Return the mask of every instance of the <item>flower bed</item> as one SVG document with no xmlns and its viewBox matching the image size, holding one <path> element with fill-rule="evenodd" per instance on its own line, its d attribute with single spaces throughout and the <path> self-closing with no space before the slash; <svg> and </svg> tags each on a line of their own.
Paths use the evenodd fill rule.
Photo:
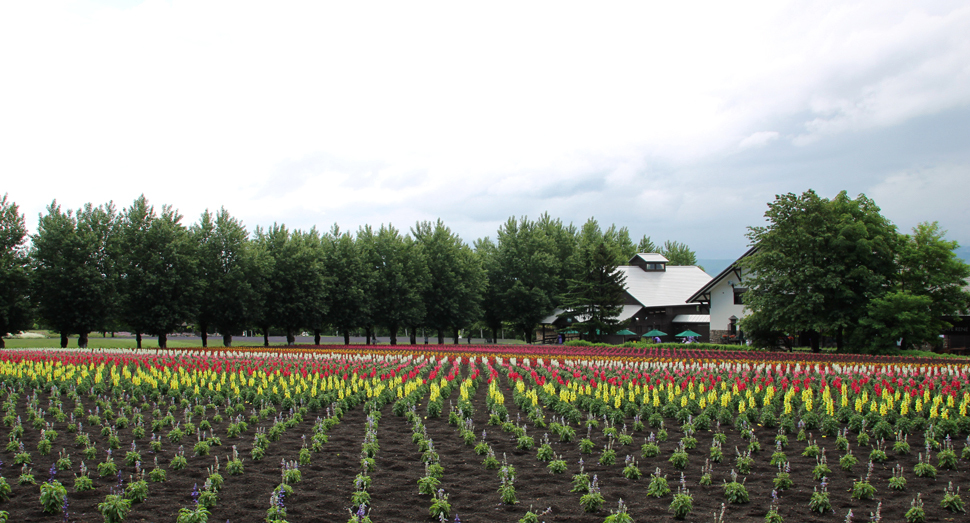
<svg viewBox="0 0 970 523">
<path fill-rule="evenodd" d="M 859 521 L 878 511 L 889 520 L 918 519 L 914 500 L 919 496 L 926 521 L 961 517 L 961 486 L 968 485 L 970 384 L 967 365 L 898 358 L 712 351 L 664 348 L 623 353 L 597 347 L 497 347 L 378 347 L 149 351 L 5 351 L 0 356 L 3 443 L 0 506 L 15 521 L 262 521 L 627 521 L 711 520 L 724 509 L 724 520 L 764 521 L 767 513 L 787 521 L 844 520 L 850 509 Z"/>
</svg>

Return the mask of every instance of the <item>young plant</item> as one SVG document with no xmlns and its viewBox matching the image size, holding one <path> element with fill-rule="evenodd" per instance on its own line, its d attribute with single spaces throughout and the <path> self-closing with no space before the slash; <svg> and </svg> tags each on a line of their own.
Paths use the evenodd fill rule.
<svg viewBox="0 0 970 523">
<path fill-rule="evenodd" d="M 59 482 L 55 480 L 51 480 L 42 484 L 40 488 L 40 502 L 45 513 L 51 514 L 55 514 L 61 511 L 67 494 L 66 488 Z"/>
<path fill-rule="evenodd" d="M 428 464 L 425 464 L 425 469 L 426 473 L 424 477 L 419 478 L 417 481 L 419 493 L 432 496 L 434 495 L 440 485 L 440 480 L 436 477 L 428 473 Z"/>
<path fill-rule="evenodd" d="M 779 507 L 779 503 L 777 491 L 773 489 L 772 494 L 772 500 L 769 506 L 769 509 L 764 518 L 765 523 L 783 523 L 784 520 L 778 511 Z"/>
<path fill-rule="evenodd" d="M 641 457 L 647 458 L 656 457 L 659 453 L 659 447 L 656 443 L 655 437 L 652 432 L 649 437 L 645 439 L 645 443 L 641 447 Z"/>
<path fill-rule="evenodd" d="M 647 495 L 657 498 L 660 498 L 670 494 L 671 490 L 666 479 L 666 476 L 662 476 L 659 467 L 657 467 L 652 477 L 647 489 Z"/>
<path fill-rule="evenodd" d="M 583 508 L 585 512 L 597 512 L 603 504 L 604 499 L 598 486 L 598 479 L 595 474 L 591 483 L 588 492 L 580 497 L 580 504 Z"/>
<path fill-rule="evenodd" d="M 64 448 L 59 452 L 59 456 L 55 464 L 58 470 L 58 471 L 71 470 L 72 462 L 70 456 Z"/>
<path fill-rule="evenodd" d="M 94 489 L 93 482 L 88 475 L 88 470 L 83 461 L 82 461 L 79 468 L 80 474 L 76 474 L 75 477 L 74 488 L 76 492 L 81 492 Z"/>
<path fill-rule="evenodd" d="M 751 455 L 751 450 L 746 450 L 743 454 L 736 448 L 736 466 L 738 471 L 742 474 L 748 474 L 751 472 L 751 468 L 754 462 L 754 458 Z"/>
<path fill-rule="evenodd" d="M 823 478 L 820 487 L 815 487 L 814 491 L 809 501 L 809 508 L 814 512 L 818 512 L 820 515 L 832 509 L 827 486 L 827 478 Z"/>
<path fill-rule="evenodd" d="M 166 470 L 160 467 L 158 461 L 157 455 L 154 459 L 154 467 L 149 473 L 149 477 L 152 482 L 164 482 L 166 479 Z"/>
<path fill-rule="evenodd" d="M 824 452 L 820 456 L 816 458 L 817 465 L 813 468 L 813 479 L 817 481 L 821 480 L 824 477 L 826 477 L 831 474 L 832 470 L 828 467 L 826 458 Z"/>
<path fill-rule="evenodd" d="M 432 498 L 431 505 L 429 508 L 429 515 L 433 518 L 438 519 L 450 517 L 451 506 L 448 500 L 448 496 L 443 489 L 439 489 Z"/>
<path fill-rule="evenodd" d="M 853 455 L 851 449 L 847 449 L 845 456 L 844 454 L 839 460 L 840 468 L 845 471 L 851 471 L 854 466 L 858 463 L 858 459 Z"/>
<path fill-rule="evenodd" d="M 880 463 L 884 462 L 888 459 L 887 455 L 885 451 L 885 440 L 879 439 L 873 448 L 870 453 L 869 460 L 876 463 Z"/>
<path fill-rule="evenodd" d="M 612 438 L 608 444 L 604 446 L 603 450 L 599 459 L 599 463 L 602 465 L 607 466 L 613 465 L 616 461 L 616 452 L 612 447 L 613 443 Z"/>
<path fill-rule="evenodd" d="M 847 437 L 847 433 L 848 429 L 847 428 L 838 432 L 836 439 L 835 445 L 837 450 L 843 451 L 843 452 L 847 450 L 849 446 L 849 442 Z"/>
<path fill-rule="evenodd" d="M 894 490 L 900 491 L 905 490 L 906 484 L 906 480 L 903 474 L 903 469 L 901 465 L 897 463 L 892 472 L 892 476 L 889 480 L 889 489 Z"/>
<path fill-rule="evenodd" d="M 232 447 L 232 453 L 231 457 L 227 456 L 227 463 L 226 467 L 227 471 L 230 475 L 239 475 L 244 473 L 244 466 L 237 449 L 234 444 Z"/>
<path fill-rule="evenodd" d="M 820 449 L 817 443 L 817 441 L 811 438 L 809 434 L 808 443 L 801 456 L 808 457 L 817 457 L 820 453 Z"/>
<path fill-rule="evenodd" d="M 624 468 L 622 472 L 623 476 L 631 480 L 637 480 L 642 477 L 642 473 L 637 465 L 637 461 L 628 454 L 625 459 L 625 464 Z"/>
<path fill-rule="evenodd" d="M 733 469 L 731 472 L 732 482 L 724 482 L 723 487 L 724 495 L 728 502 L 734 504 L 749 503 L 749 495 L 743 481 L 741 482 L 737 482 L 737 474 Z"/>
<path fill-rule="evenodd" d="M 567 463 L 558 455 L 554 455 L 554 457 L 547 466 L 547 469 L 551 472 L 557 474 L 565 472 L 567 469 Z"/>
<path fill-rule="evenodd" d="M 770 459 L 769 465 L 774 466 L 778 465 L 783 464 L 788 461 L 788 459 L 780 443 L 776 443 L 776 448 L 772 455 Z"/>
<path fill-rule="evenodd" d="M 668 460 L 675 468 L 679 470 L 683 470 L 686 468 L 688 461 L 688 455 L 682 441 L 677 448 Z"/>
<path fill-rule="evenodd" d="M 182 446 L 180 446 L 176 454 L 172 459 L 170 464 L 170 468 L 177 471 L 184 469 L 187 465 L 187 459 L 184 454 L 184 450 Z"/>
<path fill-rule="evenodd" d="M 716 439 L 712 441 L 712 445 L 710 448 L 710 460 L 715 463 L 719 463 L 723 460 L 723 456 L 722 443 Z"/>
<path fill-rule="evenodd" d="M 956 469 L 958 461 L 957 455 L 952 448 L 952 443 L 949 436 L 947 436 L 943 443 L 943 448 L 937 453 L 938 467 L 943 470 L 951 470 Z"/>
<path fill-rule="evenodd" d="M 513 505 L 518 503 L 516 496 L 514 484 L 514 475 L 510 475 L 507 467 L 502 469 L 501 485 L 498 490 L 500 494 L 500 499 L 502 504 Z"/>
<path fill-rule="evenodd" d="M 572 476 L 572 487 L 571 492 L 588 492 L 591 482 L 590 475 L 584 471 L 584 462 L 581 457 L 578 463 L 580 467 L 579 473 Z"/>
<path fill-rule="evenodd" d="M 97 506 L 98 510 L 103 516 L 105 523 L 121 523 L 127 516 L 131 508 L 131 501 L 118 494 L 110 494 L 106 496 L 104 501 Z"/>
<path fill-rule="evenodd" d="M 911 452 L 910 446 L 908 442 L 908 435 L 904 435 L 898 432 L 896 434 L 896 440 L 893 446 L 893 451 L 898 455 L 907 455 Z M 920 506 L 922 506 L 922 500 L 920 500 Z"/>
<path fill-rule="evenodd" d="M 693 506 L 693 499 L 690 492 L 687 488 L 683 472 L 681 472 L 680 484 L 676 493 L 668 509 L 674 515 L 675 519 L 684 519 L 692 512 Z"/>
<path fill-rule="evenodd" d="M 21 469 L 21 473 L 18 479 L 18 485 L 35 485 L 36 483 L 34 475 L 32 469 L 27 464 L 23 464 Z"/>
<path fill-rule="evenodd" d="M 474 447 L 475 453 L 480 456 L 487 455 L 490 449 L 489 445 L 486 441 L 487 432 L 483 429 L 481 441 Z"/>
<path fill-rule="evenodd" d="M 871 484 L 870 480 L 873 467 L 873 463 L 870 461 L 868 465 L 866 475 L 853 483 L 851 494 L 852 499 L 866 500 L 873 499 L 877 489 Z"/>
<path fill-rule="evenodd" d="M 917 497 L 912 500 L 910 509 L 908 509 L 904 516 L 907 523 L 922 523 L 926 521 L 926 517 L 924 508 L 924 504 L 921 498 L 921 494 L 918 493 Z"/>
<path fill-rule="evenodd" d="M 914 467 L 914 474 L 919 477 L 934 478 L 936 477 L 936 468 L 928 462 L 931 460 L 930 451 L 927 451 L 925 461 L 922 453 L 919 454 L 919 461 Z"/>
<path fill-rule="evenodd" d="M 540 518 L 545 515 L 551 513 L 552 509 L 549 506 L 545 511 L 538 513 L 534 512 L 530 505 L 530 510 L 526 512 L 524 516 L 518 520 L 518 523 L 540 523 Z"/>
<path fill-rule="evenodd" d="M 701 476 L 699 480 L 699 484 L 703 486 L 708 486 L 712 485 L 712 474 L 713 470 L 709 460 L 705 460 L 705 464 L 701 467 Z"/>
<path fill-rule="evenodd" d="M 944 491 L 944 496 L 940 503 L 940 506 L 954 513 L 960 512 L 961 513 L 966 513 L 963 502 L 960 495 L 960 489 L 959 485 L 954 491 L 952 482 L 949 482 L 948 486 Z"/>
</svg>

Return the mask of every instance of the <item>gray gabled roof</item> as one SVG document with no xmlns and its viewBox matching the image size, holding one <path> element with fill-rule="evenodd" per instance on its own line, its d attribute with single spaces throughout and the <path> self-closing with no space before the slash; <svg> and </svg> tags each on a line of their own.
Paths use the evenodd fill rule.
<svg viewBox="0 0 970 523">
<path fill-rule="evenodd" d="M 683 305 L 688 304 L 688 299 L 698 288 L 703 286 L 712 278 L 697 266 L 672 266 L 668 265 L 665 271 L 644 271 L 637 266 L 621 266 L 617 269 L 626 275 L 626 291 L 644 307 L 657 307 Z"/>
<path fill-rule="evenodd" d="M 736 260 L 733 262 L 720 273 L 693 293 L 686 301 L 690 302 L 705 303 L 707 300 L 702 299 L 704 295 L 709 293 L 717 284 L 729 275 L 739 273 L 738 261 L 754 253 L 757 248 L 756 246 L 752 246 Z"/>
</svg>

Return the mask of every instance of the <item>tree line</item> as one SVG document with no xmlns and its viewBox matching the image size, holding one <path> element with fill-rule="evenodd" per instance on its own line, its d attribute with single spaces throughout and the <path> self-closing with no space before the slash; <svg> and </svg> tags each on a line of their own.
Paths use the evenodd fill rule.
<svg viewBox="0 0 970 523">
<path fill-rule="evenodd" d="M 626 263 L 637 252 L 663 252 L 674 265 L 696 265 L 696 255 L 686 244 L 670 241 L 657 246 L 646 235 L 635 244 L 626 227 L 601 228 L 593 217 L 579 228 L 544 214 L 537 219 L 511 217 L 499 227 L 495 239 L 481 238 L 468 245 L 442 222 L 418 222 L 406 232 L 389 225 L 363 226 L 353 234 L 334 225 L 327 231 L 290 229 L 280 224 L 250 230 L 223 208 L 213 214 L 207 210 L 190 226 L 172 206 L 153 207 L 143 195 L 123 210 L 110 203 L 65 210 L 55 201 L 40 215 L 36 232 L 30 236 L 18 207 L 4 195 L 0 209 L 0 333 L 15 332 L 38 325 L 60 333 L 62 348 L 74 334 L 83 348 L 90 332 L 131 331 L 140 347 L 143 335 L 157 336 L 159 347 L 165 347 L 168 334 L 189 329 L 201 332 L 203 346 L 208 346 L 208 332 L 221 333 L 225 347 L 242 331 L 259 329 L 267 346 L 270 330 L 282 331 L 291 345 L 299 332 L 312 331 L 318 344 L 323 330 L 337 330 L 348 344 L 351 332 L 365 331 L 368 344 L 377 326 L 389 333 L 391 345 L 405 331 L 414 345 L 418 328 L 436 332 L 440 344 L 449 333 L 457 340 L 459 330 L 475 325 L 489 329 L 494 340 L 503 327 L 511 327 L 532 343 L 536 324 L 561 304 L 601 300 L 602 288 L 588 286 L 590 275 Z M 615 287 L 607 299 L 616 302 Z"/>
</svg>

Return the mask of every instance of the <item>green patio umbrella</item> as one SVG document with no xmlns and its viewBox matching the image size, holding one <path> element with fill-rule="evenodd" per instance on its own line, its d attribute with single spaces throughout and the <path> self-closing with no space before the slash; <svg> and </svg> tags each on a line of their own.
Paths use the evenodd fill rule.
<svg viewBox="0 0 970 523">
<path fill-rule="evenodd" d="M 574 330 L 567 330 L 560 333 L 565 334 L 578 334 L 578 331 Z"/>
<path fill-rule="evenodd" d="M 674 336 L 677 337 L 698 337 L 702 336 L 700 334 L 688 329 L 688 330 L 685 331 Z"/>
<path fill-rule="evenodd" d="M 617 332 L 616 331 L 616 335 L 629 336 L 634 336 L 637 334 L 627 329 L 625 329 Z"/>
<path fill-rule="evenodd" d="M 663 332 L 656 329 L 655 329 L 643 334 L 642 337 L 657 337 L 666 336 L 667 334 Z"/>
</svg>

